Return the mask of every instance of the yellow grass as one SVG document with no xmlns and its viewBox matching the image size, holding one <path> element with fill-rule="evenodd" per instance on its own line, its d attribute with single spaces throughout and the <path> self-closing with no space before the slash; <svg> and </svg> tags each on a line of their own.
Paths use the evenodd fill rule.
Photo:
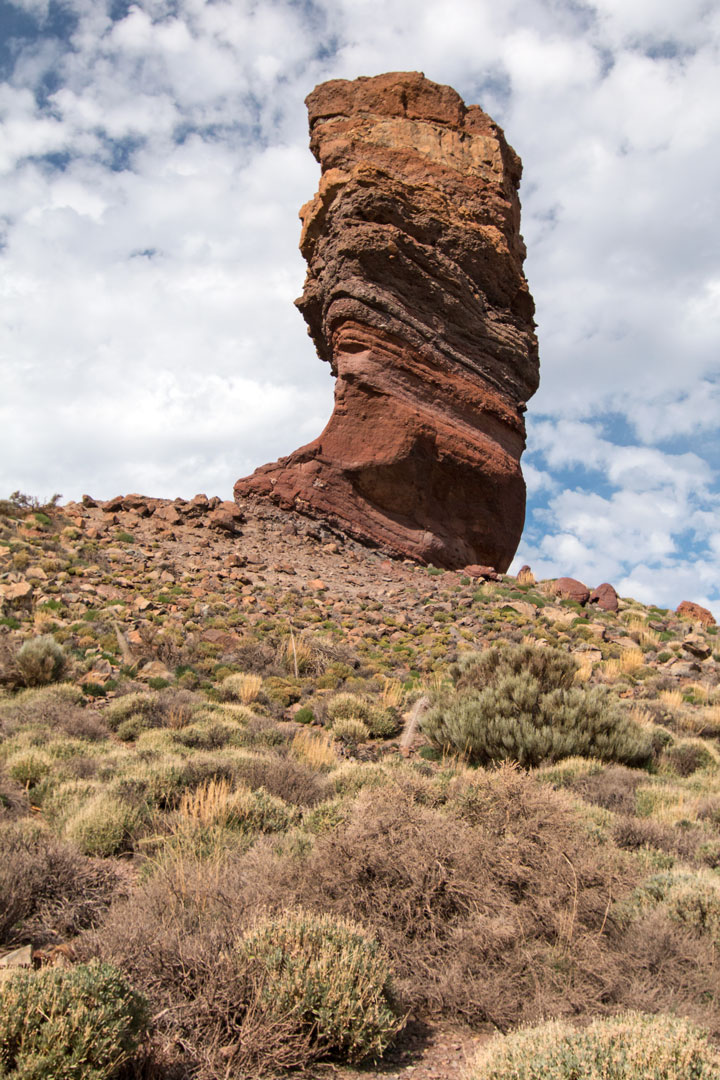
<svg viewBox="0 0 720 1080">
<path fill-rule="evenodd" d="M 693 683 L 685 686 L 685 692 L 690 693 L 701 702 L 708 703 L 710 692 L 708 687 L 700 683 Z"/>
<path fill-rule="evenodd" d="M 179 807 L 181 816 L 193 822 L 205 827 L 226 825 L 231 816 L 233 795 L 229 783 L 225 780 L 218 780 L 212 779 L 193 790 L 185 792 L 182 796 Z"/>
<path fill-rule="evenodd" d="M 404 696 L 404 689 L 402 683 L 398 680 L 396 680 L 385 677 L 384 684 L 382 690 L 382 703 L 384 708 L 393 707 L 399 707 L 402 703 Z"/>
<path fill-rule="evenodd" d="M 683 705 L 683 696 L 680 690 L 675 689 L 673 690 L 662 690 L 659 695 L 659 700 L 670 709 L 681 708 Z"/>
<path fill-rule="evenodd" d="M 574 676 L 574 682 L 579 684 L 587 682 L 591 678 L 593 671 L 593 661 L 590 659 L 583 658 Z"/>
<path fill-rule="evenodd" d="M 629 620 L 627 627 L 632 637 L 637 641 L 639 645 L 646 645 L 657 644 L 661 641 L 659 633 L 649 628 L 641 618 L 634 617 Z"/>
<path fill-rule="evenodd" d="M 630 710 L 629 715 L 632 720 L 642 726 L 650 726 L 654 724 L 652 716 L 648 710 L 639 705 L 635 705 Z"/>
<path fill-rule="evenodd" d="M 616 679 L 622 674 L 632 674 L 644 665 L 644 659 L 642 651 L 636 648 L 629 648 L 622 653 L 620 657 L 616 659 L 612 658 L 604 661 L 602 670 L 605 677 L 610 680 Z"/>
<path fill-rule="evenodd" d="M 306 730 L 296 734 L 291 745 L 290 752 L 297 759 L 317 769 L 324 769 L 331 768 L 338 763 L 333 744 L 332 737 L 323 732 L 313 732 Z"/>
<path fill-rule="evenodd" d="M 262 677 L 258 675 L 249 673 L 230 674 L 222 683 L 223 690 L 227 695 L 238 699 L 242 704 L 247 705 L 256 700 L 262 687 Z"/>
</svg>

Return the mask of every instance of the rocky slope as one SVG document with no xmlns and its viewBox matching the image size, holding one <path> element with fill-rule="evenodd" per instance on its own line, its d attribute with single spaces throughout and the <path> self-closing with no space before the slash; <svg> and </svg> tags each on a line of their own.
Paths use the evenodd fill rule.
<svg viewBox="0 0 720 1080">
<path fill-rule="evenodd" d="M 532 300 L 522 270 L 525 249 L 519 232 L 521 163 L 496 124 L 477 105 L 466 107 L 456 92 L 413 73 L 394 73 L 352 81 L 334 80 L 318 87 L 307 97 L 312 150 L 323 168 L 318 193 L 302 210 L 301 248 L 309 267 L 299 305 L 321 358 L 329 362 L 336 380 L 334 412 L 317 440 L 235 484 L 236 496 L 265 495 L 278 504 L 341 525 L 348 533 L 428 563 L 452 569 L 479 563 L 505 571 L 515 552 L 524 523 L 525 491 L 519 460 L 525 445 L 524 408 L 539 383 Z"/>
<path fill-rule="evenodd" d="M 704 905 L 720 894 L 720 646 L 712 616 L 692 604 L 675 613 L 617 597 L 608 583 L 536 582 L 527 568 L 515 578 L 442 571 L 368 549 L 343 532 L 257 497 L 238 505 L 204 497 L 172 501 L 129 496 L 56 508 L 0 503 L 0 861 L 9 866 L 0 893 L 26 880 L 40 881 L 0 929 L 0 965 L 74 963 L 94 950 L 122 965 L 152 1001 L 155 1022 L 150 1049 L 158 1070 L 168 1054 L 185 1075 L 226 1076 L 229 1044 L 204 1063 L 202 1039 L 177 1028 L 176 1017 L 192 1016 L 195 976 L 220 986 L 225 973 L 217 936 L 230 897 L 229 942 L 258 905 L 308 902 L 292 875 L 351 818 L 359 868 L 367 866 L 360 845 L 384 843 L 389 830 L 375 827 L 376 803 L 412 796 L 393 826 L 400 830 L 406 812 L 428 817 L 428 844 L 436 829 L 447 828 L 458 850 L 438 852 L 438 890 L 417 899 L 401 873 L 417 857 L 396 842 L 393 886 L 420 927 L 430 910 L 446 925 L 445 873 L 454 881 L 472 801 L 448 807 L 448 793 L 465 798 L 463 785 L 515 785 L 542 822 L 517 838 L 523 815 L 501 828 L 512 915 L 537 918 L 536 887 L 548 887 L 560 930 L 548 929 L 548 952 L 528 953 L 533 976 L 559 996 L 537 1002 L 547 1014 L 566 1006 L 581 1015 L 603 1014 L 606 993 L 616 1005 L 692 1014 L 719 1032 L 715 939 L 689 921 L 697 896 L 682 909 L 687 926 L 679 933 L 675 908 L 647 914 L 642 905 L 662 887 L 695 891 Z M 466 770 L 455 758 L 442 758 L 412 721 L 425 699 L 447 686 L 452 662 L 493 642 L 543 643 L 576 655 L 578 687 L 604 686 L 627 714 L 656 733 L 657 759 L 651 772 L 576 757 L 524 773 Z M 458 981 L 457 1000 L 414 1009 L 409 1026 L 375 1069 L 316 1063 L 312 1076 L 462 1078 L 476 1048 L 494 1029 Z M 528 914 L 521 905 L 534 851 L 549 828 L 548 852 L 562 852 L 575 831 L 594 861 L 584 879 L 574 857 L 532 879 Z M 48 684 L 20 652 L 39 641 L 65 654 L 64 682 Z M 577 906 L 576 866 L 584 892 L 595 889 L 609 851 L 620 876 L 586 909 Z M 175 903 L 178 887 L 185 905 L 200 887 L 201 930 L 189 932 Z M 366 712 L 372 730 L 334 719 L 333 703 L 344 698 Z M 446 947 L 444 963 L 460 963 L 474 934 Z M 507 959 L 516 938 L 500 919 L 493 931 Z M 501 962 L 495 974 L 500 987 L 516 987 L 517 971 Z M 544 819 L 560 806 L 572 807 L 572 826 Z M 556 964 L 578 940 L 565 983 Z M 177 987 L 164 948 L 177 940 Z M 384 924 L 376 931 L 397 945 L 405 932 Z M 279 859 L 285 877 L 269 878 L 265 859 Z M 362 818 L 363 792 L 372 792 L 368 821 Z M 565 867 L 567 889 L 558 901 L 558 873 Z M 512 1000 L 501 1007 L 519 1010 L 527 987 Z M 578 909 L 588 922 L 587 941 L 577 927 Z M 378 901 L 361 919 L 386 910 Z"/>
</svg>

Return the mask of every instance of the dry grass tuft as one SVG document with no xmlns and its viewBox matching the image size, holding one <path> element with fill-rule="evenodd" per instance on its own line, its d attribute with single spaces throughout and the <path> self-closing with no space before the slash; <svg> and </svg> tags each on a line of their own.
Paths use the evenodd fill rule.
<svg viewBox="0 0 720 1080">
<path fill-rule="evenodd" d="M 331 736 L 323 732 L 312 732 L 308 730 L 296 733 L 290 748 L 290 752 L 297 760 L 306 764 L 315 769 L 322 770 L 331 769 L 338 761 Z"/>
<path fill-rule="evenodd" d="M 382 690 L 381 699 L 383 708 L 397 708 L 401 707 L 404 697 L 404 688 L 401 682 L 398 680 L 385 677 Z"/>
<path fill-rule="evenodd" d="M 256 674 L 248 673 L 239 673 L 227 676 L 223 681 L 220 688 L 221 696 L 226 699 L 235 700 L 247 706 L 257 699 L 262 687 L 262 677 Z"/>
<path fill-rule="evenodd" d="M 684 702 L 683 696 L 681 691 L 677 689 L 671 690 L 662 690 L 659 695 L 659 700 L 669 709 L 678 709 L 682 707 Z"/>
</svg>

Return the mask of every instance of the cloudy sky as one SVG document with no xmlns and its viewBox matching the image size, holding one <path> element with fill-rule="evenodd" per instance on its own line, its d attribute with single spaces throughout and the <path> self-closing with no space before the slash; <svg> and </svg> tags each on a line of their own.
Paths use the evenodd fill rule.
<svg viewBox="0 0 720 1080">
<path fill-rule="evenodd" d="M 170 497 L 203 491 L 229 497 L 234 479 L 317 436 L 332 409 L 332 379 L 314 352 L 292 300 L 303 289 L 297 211 L 316 189 L 319 168 L 308 150 L 304 95 L 323 79 L 412 69 L 456 88 L 468 103 L 479 103 L 500 123 L 524 162 L 523 229 L 529 252 L 525 269 L 536 301 L 542 387 L 530 404 L 524 469 L 529 489 L 528 521 L 515 566 L 527 561 L 542 576 L 570 574 L 594 585 L 608 579 L 625 595 L 666 606 L 691 598 L 720 612 L 720 106 L 720 0 L 137 0 L 0 0 L 0 497 L 16 489 L 40 496 L 105 497 L 133 490 Z"/>
</svg>

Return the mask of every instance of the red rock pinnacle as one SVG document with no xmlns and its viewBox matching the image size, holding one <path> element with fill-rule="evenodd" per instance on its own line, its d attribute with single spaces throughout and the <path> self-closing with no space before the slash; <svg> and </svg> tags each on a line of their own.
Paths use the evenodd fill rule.
<svg viewBox="0 0 720 1080">
<path fill-rule="evenodd" d="M 515 552 L 524 524 L 525 488 L 518 461 L 525 446 L 524 408 L 539 383 L 532 300 L 522 270 L 525 248 L 519 231 L 521 163 L 496 124 L 477 106 L 466 107 L 456 92 L 413 72 L 323 83 L 307 97 L 312 150 L 323 168 L 318 193 L 301 211 L 303 226 L 300 247 L 309 265 L 303 295 L 298 301 L 321 358 L 329 362 L 336 380 L 334 412 L 320 438 L 235 484 L 235 496 L 266 495 L 278 504 L 326 520 L 358 538 L 438 566 L 490 565 L 504 572 Z"/>
</svg>

